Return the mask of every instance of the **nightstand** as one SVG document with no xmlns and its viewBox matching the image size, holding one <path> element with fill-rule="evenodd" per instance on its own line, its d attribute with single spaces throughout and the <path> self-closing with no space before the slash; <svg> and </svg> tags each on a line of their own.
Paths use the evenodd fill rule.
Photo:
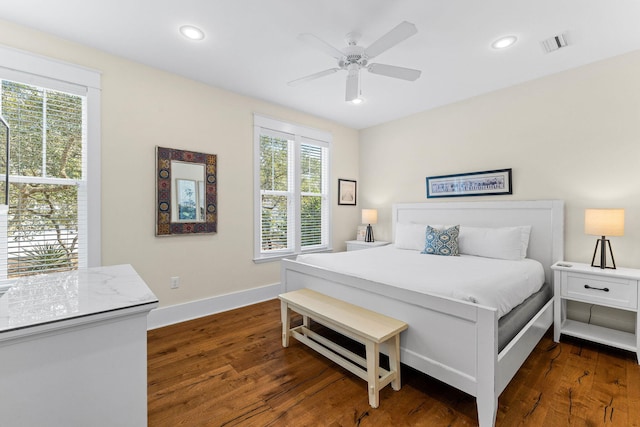
<svg viewBox="0 0 640 427">
<path fill-rule="evenodd" d="M 558 342 L 561 334 L 567 335 L 635 352 L 640 365 L 640 325 L 638 313 L 640 302 L 639 284 L 640 280 L 640 270 L 627 268 L 609 269 L 602 269 L 586 264 L 562 261 L 555 264 L 550 268 L 554 271 L 554 341 Z M 631 333 L 567 318 L 567 301 L 574 301 L 628 311 L 634 313 L 635 319 L 635 333 Z"/>
<path fill-rule="evenodd" d="M 347 251 L 352 251 L 366 249 L 383 246 L 387 245 L 391 242 L 381 241 L 368 242 L 356 240 L 346 241 Z"/>
</svg>

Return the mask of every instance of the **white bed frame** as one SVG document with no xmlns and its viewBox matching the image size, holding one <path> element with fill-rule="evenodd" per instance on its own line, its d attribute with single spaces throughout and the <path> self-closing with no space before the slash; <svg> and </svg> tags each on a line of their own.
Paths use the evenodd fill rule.
<svg viewBox="0 0 640 427">
<path fill-rule="evenodd" d="M 410 328 L 401 336 L 401 362 L 476 397 L 480 427 L 494 426 L 499 396 L 553 322 L 553 301 L 549 301 L 502 351 L 498 353 L 498 318 L 496 309 L 446 297 L 424 294 L 397 288 L 373 281 L 358 278 L 291 260 L 283 260 L 281 286 L 283 292 L 304 288 L 309 288 L 407 322 Z M 556 200 L 537 201 L 433 202 L 413 204 L 397 204 L 393 206 L 393 231 L 396 223 L 451 224 L 491 227 L 523 225 L 532 225 L 527 257 L 538 260 L 544 266 L 546 280 L 552 285 L 553 275 L 549 266 L 563 258 L 564 201 Z"/>
</svg>

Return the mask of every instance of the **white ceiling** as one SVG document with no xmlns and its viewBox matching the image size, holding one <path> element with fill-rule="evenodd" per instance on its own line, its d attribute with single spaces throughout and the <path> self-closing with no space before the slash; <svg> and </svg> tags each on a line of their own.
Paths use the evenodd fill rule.
<svg viewBox="0 0 640 427">
<path fill-rule="evenodd" d="M 211 0 L 0 0 L 0 19 L 11 21 L 215 86 L 313 114 L 359 129 L 634 50 L 640 49 L 640 1 L 635 0 Z M 365 103 L 355 106 L 344 101 L 346 72 L 342 71 L 296 87 L 287 86 L 288 81 L 336 66 L 332 57 L 296 39 L 299 33 L 312 33 L 339 49 L 346 47 L 345 34 L 354 31 L 361 33 L 360 45 L 367 46 L 404 20 L 417 25 L 418 33 L 377 57 L 374 61 L 422 70 L 422 76 L 415 83 L 362 72 L 362 93 Z M 540 41 L 566 31 L 571 46 L 549 54 L 544 52 Z M 187 23 L 205 30 L 206 38 L 198 42 L 188 41 L 179 34 L 178 28 Z M 489 46 L 497 37 L 515 34 L 520 41 L 512 47 L 499 52 Z"/>
</svg>

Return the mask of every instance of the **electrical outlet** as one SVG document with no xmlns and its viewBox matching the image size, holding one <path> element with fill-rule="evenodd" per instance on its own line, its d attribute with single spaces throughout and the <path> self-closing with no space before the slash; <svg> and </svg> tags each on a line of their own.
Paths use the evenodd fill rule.
<svg viewBox="0 0 640 427">
<path fill-rule="evenodd" d="M 180 278 L 177 276 L 173 276 L 175 277 L 171 277 L 170 281 L 170 285 L 171 289 L 175 289 L 179 288 L 180 282 Z"/>
</svg>

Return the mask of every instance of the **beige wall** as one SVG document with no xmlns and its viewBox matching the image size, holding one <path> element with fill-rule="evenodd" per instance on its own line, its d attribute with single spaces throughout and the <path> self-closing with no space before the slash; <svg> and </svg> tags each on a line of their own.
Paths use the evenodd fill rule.
<svg viewBox="0 0 640 427">
<path fill-rule="evenodd" d="M 640 268 L 640 51 L 572 70 L 360 131 L 360 170 L 362 207 L 379 207 L 380 213 L 376 233 L 377 238 L 390 240 L 390 207 L 393 202 L 426 201 L 425 177 L 430 176 L 513 167 L 513 196 L 471 197 L 457 200 L 565 199 L 565 258 L 577 262 L 590 262 L 597 237 L 584 235 L 584 209 L 591 207 L 619 207 L 627 209 L 625 237 L 611 237 L 617 265 Z"/>
<path fill-rule="evenodd" d="M 338 177 L 358 179 L 358 165 L 350 160 L 358 157 L 358 136 L 357 131 L 295 111 L 212 87 L 11 24 L 0 21 L 0 43 L 6 45 L 99 70 L 102 76 L 102 264 L 107 265 L 127 263 L 134 267 L 160 299 L 161 307 L 253 288 L 279 282 L 279 262 L 253 264 L 253 112 L 331 132 L 333 136 L 332 191 L 335 196 Z M 218 154 L 218 196 L 219 214 L 218 233 L 213 235 L 155 237 L 155 145 Z M 334 248 L 344 249 L 344 241 L 354 237 L 358 210 L 352 207 L 337 206 L 337 196 L 332 198 L 334 227 L 333 234 Z M 175 291 L 169 288 L 170 276 L 181 276 L 181 287 Z"/>
<path fill-rule="evenodd" d="M 279 263 L 254 264 L 252 260 L 253 237 L 252 202 L 252 113 L 256 112 L 333 133 L 332 186 L 335 195 L 337 178 L 358 179 L 358 207 L 338 206 L 333 196 L 334 247 L 344 250 L 344 240 L 353 238 L 361 207 L 380 208 L 376 239 L 390 239 L 390 207 L 393 202 L 425 201 L 425 176 L 512 167 L 514 175 L 514 196 L 491 197 L 498 200 L 555 198 L 566 200 L 566 259 L 589 262 L 596 238 L 583 233 L 583 210 L 587 207 L 622 207 L 626 209 L 626 236 L 611 238 L 618 265 L 640 268 L 640 51 L 360 131 L 354 130 L 295 111 L 218 89 L 24 28 L 0 21 L 0 43 L 102 71 L 102 264 L 131 263 L 166 306 L 279 282 Z M 154 149 L 156 145 L 218 154 L 219 232 L 215 235 L 157 238 L 154 234 L 155 183 Z M 169 290 L 169 277 L 181 276 L 181 289 Z M 359 156 L 359 166 L 351 161 Z M 463 200 L 489 200 L 485 197 Z"/>
</svg>

